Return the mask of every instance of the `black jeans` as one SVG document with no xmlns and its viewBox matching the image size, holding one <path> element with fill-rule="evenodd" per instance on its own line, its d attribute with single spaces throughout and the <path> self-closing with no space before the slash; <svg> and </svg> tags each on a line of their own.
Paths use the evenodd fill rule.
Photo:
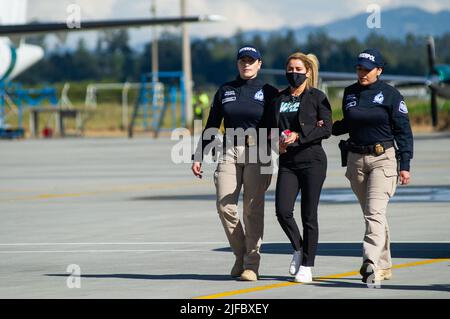
<svg viewBox="0 0 450 319">
<path fill-rule="evenodd" d="M 295 251 L 302 251 L 302 261 L 301 265 L 310 267 L 314 266 L 314 262 L 318 244 L 318 215 L 317 213 L 321 190 L 326 176 L 327 164 L 326 156 L 321 147 L 319 153 L 315 158 L 308 162 L 299 163 L 295 166 L 291 165 L 284 166 L 280 163 L 277 182 L 275 202 L 277 219 L 290 241 Z M 301 215 L 303 227 L 303 240 L 293 214 L 296 200 L 299 190 L 301 193 Z"/>
</svg>

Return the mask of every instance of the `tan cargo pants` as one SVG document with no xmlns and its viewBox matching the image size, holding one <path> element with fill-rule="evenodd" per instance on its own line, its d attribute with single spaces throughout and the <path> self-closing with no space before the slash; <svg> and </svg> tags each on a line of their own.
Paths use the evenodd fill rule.
<svg viewBox="0 0 450 319">
<path fill-rule="evenodd" d="M 386 214 L 386 210 L 389 200 L 394 194 L 396 189 L 398 177 L 397 168 L 397 161 L 395 155 L 395 149 L 392 147 L 386 150 L 386 153 L 378 156 L 361 154 L 350 152 L 348 154 L 348 162 L 346 176 L 349 180 L 353 191 L 357 197 L 362 209 L 365 221 L 365 233 L 363 245 L 363 261 L 368 260 L 372 261 L 376 269 L 386 269 L 392 266 L 390 247 L 389 229 Z"/>
<path fill-rule="evenodd" d="M 271 182 L 271 174 L 261 174 L 261 163 L 250 163 L 248 153 L 249 149 L 256 146 L 248 147 L 242 146 L 230 147 L 220 160 L 214 175 L 214 182 L 216 187 L 217 201 L 217 210 L 232 250 L 238 261 L 242 260 L 243 268 L 252 270 L 258 273 L 260 260 L 260 247 L 262 242 L 264 225 L 264 199 L 265 193 Z M 240 192 L 243 186 L 243 216 L 244 228 L 239 218 L 238 207 L 238 201 Z"/>
</svg>

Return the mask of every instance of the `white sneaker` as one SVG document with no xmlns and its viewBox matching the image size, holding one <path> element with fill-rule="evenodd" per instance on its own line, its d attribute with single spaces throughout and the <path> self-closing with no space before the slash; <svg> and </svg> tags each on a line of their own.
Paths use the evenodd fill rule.
<svg viewBox="0 0 450 319">
<path fill-rule="evenodd" d="M 301 262 L 302 255 L 301 251 L 294 251 L 293 257 L 290 265 L 289 272 L 292 275 L 296 275 L 296 274 L 299 270 Z"/>
<path fill-rule="evenodd" d="M 300 266 L 299 270 L 295 276 L 294 280 L 295 282 L 304 283 L 309 283 L 313 281 L 312 278 L 312 276 L 311 267 Z"/>
</svg>

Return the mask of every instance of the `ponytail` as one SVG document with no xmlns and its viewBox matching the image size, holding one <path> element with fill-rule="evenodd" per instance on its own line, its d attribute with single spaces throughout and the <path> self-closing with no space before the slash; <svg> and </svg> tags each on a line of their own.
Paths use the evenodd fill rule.
<svg viewBox="0 0 450 319">
<path fill-rule="evenodd" d="M 317 58 L 314 54 L 306 54 L 299 52 L 297 52 L 289 56 L 286 62 L 286 67 L 289 62 L 289 61 L 293 59 L 297 59 L 301 60 L 304 64 L 307 70 L 308 73 L 309 71 L 309 76 L 307 80 L 306 88 L 308 89 L 312 87 L 317 89 L 318 84 L 319 74 L 318 69 L 319 71 L 319 62 Z"/>
</svg>

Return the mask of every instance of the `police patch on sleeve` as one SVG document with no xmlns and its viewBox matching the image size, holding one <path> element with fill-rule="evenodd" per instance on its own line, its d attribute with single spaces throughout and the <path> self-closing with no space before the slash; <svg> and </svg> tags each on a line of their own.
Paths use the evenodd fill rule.
<svg viewBox="0 0 450 319">
<path fill-rule="evenodd" d="M 402 100 L 399 105 L 399 112 L 403 113 L 404 114 L 408 114 L 408 110 L 405 102 Z"/>
</svg>

